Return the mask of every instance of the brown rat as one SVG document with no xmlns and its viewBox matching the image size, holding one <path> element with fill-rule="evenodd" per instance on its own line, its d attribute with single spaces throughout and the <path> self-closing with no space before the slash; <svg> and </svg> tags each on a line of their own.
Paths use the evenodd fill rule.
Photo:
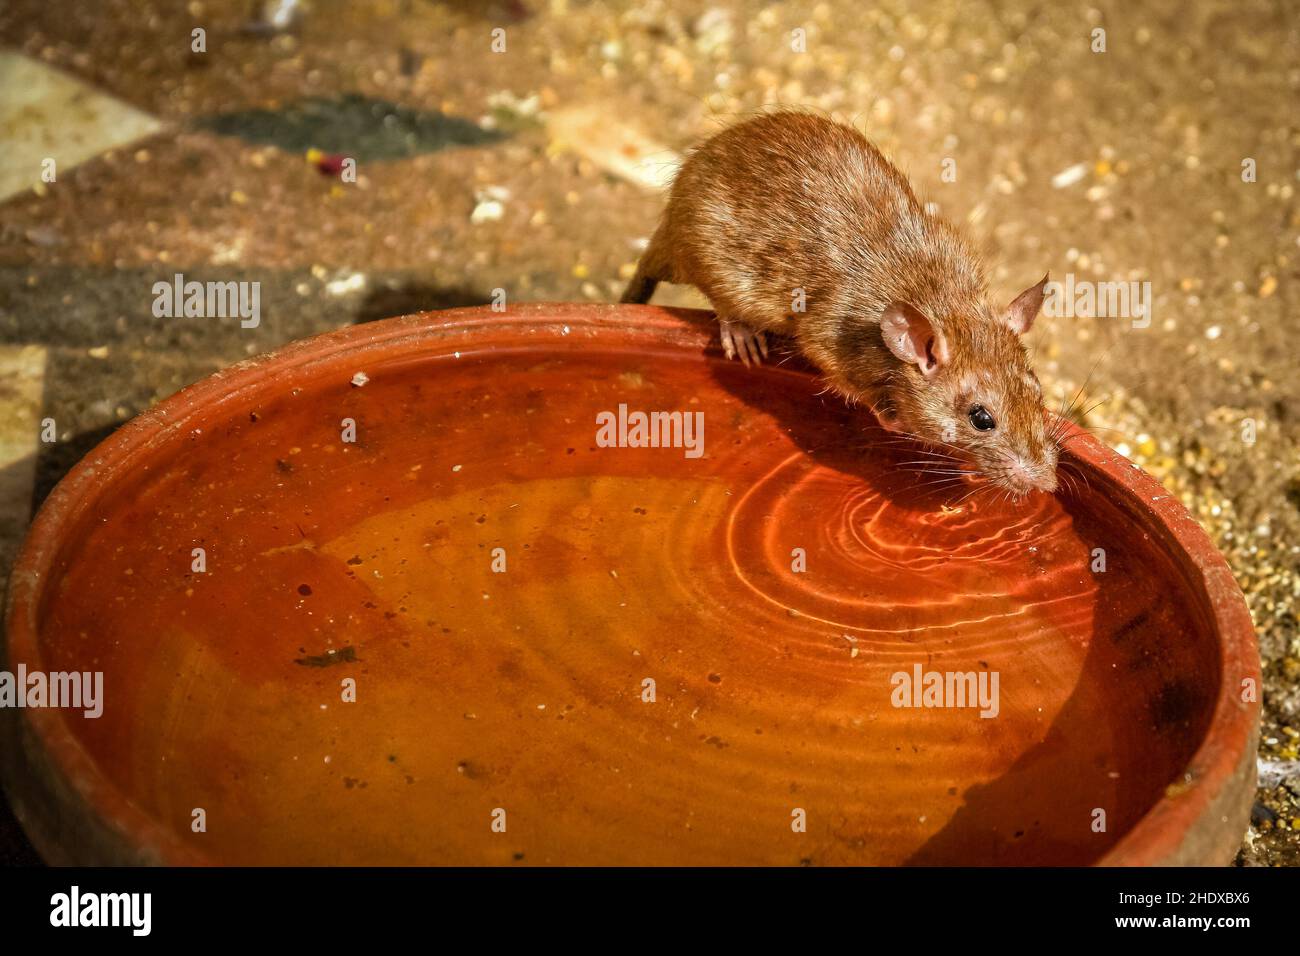
<svg viewBox="0 0 1300 956">
<path fill-rule="evenodd" d="M 1016 494 L 1055 490 L 1058 443 L 1042 404 L 1042 391 L 1020 338 L 1029 329 L 1042 304 L 1047 278 L 1024 291 L 1004 310 L 989 305 L 984 265 L 966 239 L 948 221 L 926 212 L 904 176 L 857 130 L 811 114 L 786 111 L 757 116 L 720 132 L 695 149 L 679 169 L 661 221 L 623 297 L 624 302 L 647 302 L 659 281 L 694 284 L 707 296 L 718 315 L 725 352 L 749 364 L 767 356 L 766 332 L 786 334 L 848 400 L 868 402 L 885 428 L 907 432 L 944 450 L 935 465 L 960 472 L 968 460 L 990 481 Z"/>
</svg>

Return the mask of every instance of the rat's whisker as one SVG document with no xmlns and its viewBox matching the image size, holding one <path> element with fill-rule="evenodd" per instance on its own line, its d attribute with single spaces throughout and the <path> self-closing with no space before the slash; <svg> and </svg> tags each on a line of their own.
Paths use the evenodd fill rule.
<svg viewBox="0 0 1300 956">
<path fill-rule="evenodd" d="M 943 464 L 943 462 L 933 462 L 933 460 L 927 460 L 923 458 L 919 458 L 913 462 L 894 462 L 894 464 L 927 464 L 927 466 L 939 466 L 939 464 Z"/>
<path fill-rule="evenodd" d="M 918 471 L 908 470 L 912 473 L 922 478 L 932 478 L 946 480 L 962 480 L 971 477 L 972 473 L 960 471 L 952 472 Z"/>
<path fill-rule="evenodd" d="M 978 484 L 955 502 L 953 504 L 954 507 L 961 504 L 978 493 L 983 490 L 987 490 L 988 486 L 988 482 L 983 482 Z"/>
<path fill-rule="evenodd" d="M 1062 460 L 1059 464 L 1059 470 L 1062 475 L 1068 476 L 1082 480 L 1086 488 L 1090 491 L 1090 484 L 1085 470 L 1075 462 Z"/>
<path fill-rule="evenodd" d="M 921 449 L 917 449 L 908 453 L 912 453 L 926 456 L 931 459 L 943 461 L 956 461 L 961 460 L 954 456 L 931 452 Z"/>
<path fill-rule="evenodd" d="M 962 483 L 960 479 L 941 479 L 934 481 L 917 483 L 913 487 L 918 489 L 925 488 L 931 491 L 936 491 L 951 487 L 955 488 Z"/>
<path fill-rule="evenodd" d="M 1085 391 L 1088 385 L 1091 381 L 1102 361 L 1107 358 L 1115 344 L 1111 344 L 1094 363 L 1083 383 L 1073 397 L 1067 410 L 1063 413 L 1062 417 L 1068 416 L 1069 412 L 1073 410 L 1078 399 Z"/>
</svg>

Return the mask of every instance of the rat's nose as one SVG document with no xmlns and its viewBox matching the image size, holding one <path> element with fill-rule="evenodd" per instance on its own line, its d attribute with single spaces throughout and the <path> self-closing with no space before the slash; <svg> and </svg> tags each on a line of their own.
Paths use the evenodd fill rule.
<svg viewBox="0 0 1300 956">
<path fill-rule="evenodd" d="M 1057 487 L 1057 477 L 1054 468 L 1033 465 L 1022 458 L 1016 457 L 1007 468 L 1009 476 L 1020 492 L 1025 493 L 1036 490 L 1048 493 L 1054 492 Z"/>
</svg>

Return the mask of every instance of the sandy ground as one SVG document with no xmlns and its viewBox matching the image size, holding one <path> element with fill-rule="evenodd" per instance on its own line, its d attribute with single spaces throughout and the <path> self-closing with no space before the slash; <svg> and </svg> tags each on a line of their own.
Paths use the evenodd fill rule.
<svg viewBox="0 0 1300 956">
<path fill-rule="evenodd" d="M 121 422 L 209 371 L 303 335 L 403 312 L 486 302 L 497 287 L 514 299 L 613 300 L 631 271 L 663 201 L 653 182 L 691 142 L 742 115 L 777 104 L 814 108 L 858 125 L 907 171 L 923 196 L 970 230 L 988 252 L 998 295 L 1007 297 L 1043 275 L 1151 283 L 1151 325 L 1137 329 L 1125 318 L 1056 317 L 1034 332 L 1038 369 L 1053 403 L 1084 389 L 1078 417 L 1179 495 L 1227 556 L 1251 605 L 1266 671 L 1262 757 L 1284 774 L 1300 760 L 1300 472 L 1297 374 L 1300 136 L 1293 114 L 1300 86 L 1300 14 L 1276 2 L 1022 3 L 648 3 L 316 1 L 288 32 L 249 29 L 253 2 L 10 2 L 0 14 L 0 47 L 61 70 L 163 124 L 155 135 L 101 153 L 0 204 L 0 415 L 11 446 L 6 480 L 37 502 L 80 455 Z M 153 318 L 151 283 L 179 271 L 189 279 L 260 280 L 263 318 L 259 328 Z M 1300 863 L 1300 778 L 1268 778 L 1239 860 L 1248 866 Z M 311 148 L 358 158 L 356 183 L 316 170 L 304 154 Z M 62 440 L 36 449 L 35 473 L 20 453 L 31 421 L 50 416 Z M 9 827 L 0 852 L 17 861 L 32 855 Z M 36 111 L 21 118 L 29 127 L 77 121 Z M 700 304 L 690 290 L 668 289 L 656 301 Z M 27 520 L 27 508 L 4 519 L 11 538 Z M 194 28 L 205 29 L 205 52 L 192 51 Z M 504 30 L 505 52 L 492 52 L 493 29 Z M 1094 51 L 1096 29 L 1105 30 L 1106 51 Z"/>
</svg>

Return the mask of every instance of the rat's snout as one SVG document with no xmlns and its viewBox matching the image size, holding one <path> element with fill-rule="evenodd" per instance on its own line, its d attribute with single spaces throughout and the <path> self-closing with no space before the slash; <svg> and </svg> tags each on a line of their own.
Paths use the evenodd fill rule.
<svg viewBox="0 0 1300 956">
<path fill-rule="evenodd" d="M 1033 486 L 1037 490 L 1047 493 L 1052 493 L 1056 491 L 1058 486 L 1057 474 L 1053 470 L 1045 472 L 1038 477 Z"/>
<path fill-rule="evenodd" d="M 1036 490 L 1051 493 L 1056 491 L 1058 484 L 1054 460 L 1047 462 L 1031 462 L 1017 456 L 1008 463 L 1004 471 L 1004 481 L 1018 493 L 1023 494 Z"/>
</svg>

